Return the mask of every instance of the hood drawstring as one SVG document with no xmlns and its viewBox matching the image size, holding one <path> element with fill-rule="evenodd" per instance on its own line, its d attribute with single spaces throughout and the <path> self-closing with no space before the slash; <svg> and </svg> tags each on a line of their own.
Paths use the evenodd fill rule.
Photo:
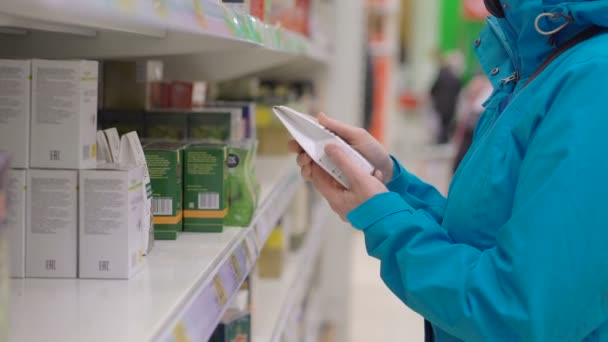
<svg viewBox="0 0 608 342">
<path fill-rule="evenodd" d="M 535 28 L 538 33 L 545 36 L 550 36 L 548 44 L 554 45 L 557 32 L 558 33 L 568 26 L 568 25 L 574 21 L 572 16 L 562 13 L 553 12 L 551 13 L 543 13 L 537 16 L 535 20 Z M 548 31 L 543 30 L 540 26 L 540 21 L 546 17 L 551 19 L 551 20 L 555 21 L 561 18 L 565 18 L 567 20 L 563 24 L 556 28 L 552 30 Z"/>
</svg>

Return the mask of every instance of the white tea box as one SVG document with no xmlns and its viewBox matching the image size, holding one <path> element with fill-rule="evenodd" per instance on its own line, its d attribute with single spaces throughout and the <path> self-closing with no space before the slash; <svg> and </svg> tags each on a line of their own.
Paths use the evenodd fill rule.
<svg viewBox="0 0 608 342">
<path fill-rule="evenodd" d="M 29 164 L 30 114 L 30 96 L 31 90 L 30 85 L 31 65 L 30 61 L 22 60 L 12 60 L 0 59 L 0 149 L 7 151 L 11 156 L 11 167 L 16 168 L 28 168 Z"/>
<path fill-rule="evenodd" d="M 28 176 L 26 200 L 27 204 L 26 214 L 28 218 L 26 225 L 26 277 L 55 278 L 77 278 L 77 198 L 78 170 L 68 170 L 29 169 Z"/>
<path fill-rule="evenodd" d="M 128 279 L 141 269 L 144 251 L 140 241 L 143 229 L 142 210 L 145 200 L 143 189 L 143 167 L 139 166 L 127 167 L 120 167 L 108 165 L 107 168 L 81 171 L 79 179 L 79 278 L 90 278 Z"/>
<path fill-rule="evenodd" d="M 32 60 L 32 106 L 30 164 L 32 168 L 83 169 L 96 168 L 96 163 L 97 100 L 98 84 L 98 63 L 94 61 L 66 61 Z"/>
<path fill-rule="evenodd" d="M 8 192 L 9 199 L 8 208 L 7 225 L 10 269 L 9 273 L 11 277 L 18 278 L 25 278 L 25 272 L 26 211 L 26 196 L 27 170 L 19 169 L 9 169 Z"/>
</svg>

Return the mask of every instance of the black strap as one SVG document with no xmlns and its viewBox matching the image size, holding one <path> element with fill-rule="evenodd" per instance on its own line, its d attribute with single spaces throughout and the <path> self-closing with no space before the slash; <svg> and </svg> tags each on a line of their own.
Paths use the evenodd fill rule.
<svg viewBox="0 0 608 342">
<path fill-rule="evenodd" d="M 525 87 L 529 84 L 541 74 L 550 64 L 564 53 L 573 47 L 591 38 L 596 36 L 601 33 L 608 32 L 608 29 L 598 26 L 593 26 L 583 31 L 567 42 L 556 49 L 543 63 L 536 71 L 526 82 Z"/>
</svg>

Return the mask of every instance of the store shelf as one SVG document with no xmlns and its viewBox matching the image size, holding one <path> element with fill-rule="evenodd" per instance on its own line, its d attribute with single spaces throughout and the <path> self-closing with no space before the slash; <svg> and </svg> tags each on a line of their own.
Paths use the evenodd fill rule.
<svg viewBox="0 0 608 342">
<path fill-rule="evenodd" d="M 144 270 L 129 281 L 111 280 L 76 280 L 40 279 L 10 280 L 10 341 L 149 341 L 206 341 L 214 329 L 256 261 L 261 248 L 301 183 L 297 168 L 293 167 L 293 161 L 282 158 L 260 162 L 261 170 L 269 166 L 276 171 L 261 173 L 263 188 L 262 201 L 251 226 L 247 228 L 227 227 L 222 234 L 206 234 L 182 233 L 176 241 L 158 241 L 151 254 L 146 258 Z"/>
<path fill-rule="evenodd" d="M 255 311 L 255 320 L 253 320 L 253 341 L 278 342 L 286 331 L 289 320 L 303 302 L 308 288 L 309 289 L 314 268 L 315 258 L 320 254 L 324 225 L 330 210 L 324 202 L 317 205 L 311 228 L 304 243 L 298 252 L 289 258 L 282 277 L 276 280 L 259 279 L 254 288 L 256 302 L 263 303 L 263 308 Z"/>
<path fill-rule="evenodd" d="M 306 60 L 318 66 L 327 64 L 327 53 L 307 38 L 273 25 L 269 25 L 210 0 L 188 1 L 183 0 L 159 1 L 128 0 L 112 1 L 49 0 L 3 0 L 0 6 L 0 33 L 12 32 L 16 34 L 0 34 L 0 43 L 5 49 L 0 53 L 0 57 L 19 58 L 85 58 L 98 59 L 121 58 L 164 58 L 169 64 L 169 76 L 185 74 L 191 78 L 193 74 L 208 80 L 226 79 L 238 76 L 235 72 L 246 74 L 288 64 L 295 60 Z"/>
</svg>

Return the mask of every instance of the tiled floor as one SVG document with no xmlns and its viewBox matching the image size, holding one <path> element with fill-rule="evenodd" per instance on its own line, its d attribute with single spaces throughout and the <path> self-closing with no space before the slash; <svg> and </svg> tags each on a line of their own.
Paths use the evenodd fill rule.
<svg viewBox="0 0 608 342">
<path fill-rule="evenodd" d="M 352 257 L 354 268 L 352 276 L 353 295 L 351 305 L 350 328 L 350 342 L 403 341 L 423 341 L 423 319 L 404 305 L 397 297 L 392 294 L 382 282 L 379 275 L 379 262 L 366 254 L 363 237 L 361 233 L 356 232 L 353 240 Z M 393 142 L 392 151 L 408 170 L 416 174 L 421 178 L 433 184 L 443 193 L 447 193 L 451 174 L 451 162 L 452 148 L 448 146 L 429 146 L 425 141 L 428 135 L 424 136 L 421 120 L 408 120 L 401 117 L 399 123 L 403 128 L 402 132 Z"/>
</svg>

